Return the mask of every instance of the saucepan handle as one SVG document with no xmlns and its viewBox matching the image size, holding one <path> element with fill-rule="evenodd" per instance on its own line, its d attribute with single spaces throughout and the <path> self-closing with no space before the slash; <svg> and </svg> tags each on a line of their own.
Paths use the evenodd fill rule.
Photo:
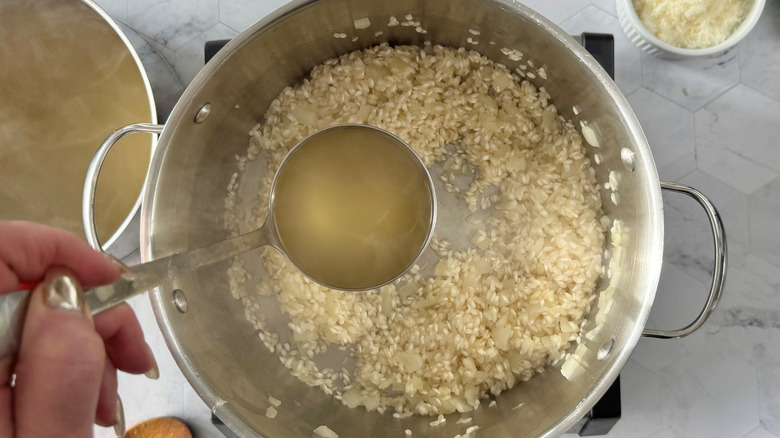
<svg viewBox="0 0 780 438">
<path fill-rule="evenodd" d="M 691 334 L 701 327 L 709 318 L 715 309 L 721 297 L 725 282 L 727 261 L 727 243 L 722 221 L 717 210 L 707 197 L 697 190 L 691 187 L 669 182 L 661 182 L 661 188 L 685 194 L 694 199 L 702 206 L 708 217 L 712 231 L 714 250 L 714 265 L 712 282 L 707 300 L 702 310 L 695 320 L 686 327 L 676 330 L 667 330 L 645 329 L 642 334 L 646 337 L 667 339 L 684 337 Z"/>
<path fill-rule="evenodd" d="M 99 239 L 94 215 L 95 195 L 97 186 L 98 178 L 106 157 L 115 144 L 126 135 L 134 133 L 147 133 L 156 135 L 162 132 L 164 126 L 162 125 L 147 123 L 136 124 L 128 125 L 113 132 L 101 145 L 93 157 L 88 169 L 85 182 L 82 201 L 82 216 L 87 242 L 94 248 L 102 251 L 103 249 Z"/>
</svg>

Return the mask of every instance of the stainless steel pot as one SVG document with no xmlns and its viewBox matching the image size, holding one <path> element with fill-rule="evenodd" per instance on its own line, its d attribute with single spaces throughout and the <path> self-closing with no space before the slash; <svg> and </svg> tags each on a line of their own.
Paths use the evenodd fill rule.
<svg viewBox="0 0 780 438">
<path fill-rule="evenodd" d="M 108 129 L 128 123 L 144 121 L 157 122 L 157 115 L 152 90 L 139 56 L 120 27 L 92 0 L 5 0 L 0 3 L 0 136 L 0 187 L 0 220 L 30 220 L 64 228 L 79 235 L 83 234 L 79 203 L 85 172 L 95 151 L 95 145 L 107 135 Z M 134 137 L 123 143 L 107 162 L 97 198 L 97 222 L 105 248 L 111 246 L 126 229 L 140 207 L 140 195 L 154 143 L 143 137 Z M 111 251 L 120 257 L 128 254 L 115 245 Z"/>
<path fill-rule="evenodd" d="M 263 115 L 272 99 L 286 86 L 302 79 L 312 67 L 332 57 L 382 42 L 422 45 L 424 41 L 450 46 L 467 46 L 513 69 L 519 64 L 502 53 L 503 48 L 518 49 L 538 67 L 545 66 L 546 80 L 539 75 L 532 82 L 547 89 L 561 114 L 582 125 L 597 172 L 599 184 L 610 184 L 602 191 L 605 213 L 622 224 L 622 244 L 605 249 L 605 275 L 598 290 L 614 287 L 615 295 L 609 310 L 594 308 L 586 330 L 594 329 L 600 311 L 604 324 L 583 339 L 582 371 L 566 379 L 556 367 L 500 395 L 497 408 L 481 408 L 469 414 L 482 436 L 536 437 L 561 435 L 591 408 L 619 373 L 641 335 L 664 338 L 685 336 L 701 326 L 715 307 L 723 285 L 726 258 L 724 229 L 713 206 L 695 189 L 659 181 L 653 159 L 639 123 L 618 88 L 585 50 L 549 21 L 520 4 L 507 0 L 399 0 L 391 3 L 366 0 L 298 0 L 273 13 L 239 35 L 205 67 L 186 90 L 165 127 L 149 125 L 125 127 L 107 140 L 102 150 L 126 133 L 142 130 L 161 133 L 152 161 L 142 208 L 141 257 L 148 260 L 227 238 L 222 222 L 226 188 L 235 170 L 235 155 L 246 152 L 248 131 Z M 328 425 L 342 437 L 401 436 L 407 428 L 415 435 L 451 437 L 464 431 L 454 420 L 433 428 L 429 418 L 394 419 L 392 415 L 346 408 L 338 401 L 298 381 L 261 345 L 240 304 L 229 294 L 226 263 L 174 281 L 170 287 L 156 289 L 150 298 L 163 334 L 183 373 L 216 415 L 239 436 L 308 437 L 317 426 Z M 661 272 L 663 241 L 662 187 L 689 194 L 702 204 L 710 217 L 715 243 L 715 272 L 710 295 L 700 316 L 690 326 L 676 331 L 644 330 Z M 414 26 L 387 26 L 391 15 L 401 20 L 410 13 L 428 33 L 417 32 Z M 283 401 L 275 420 L 265 417 L 269 394 Z M 479 45 L 468 44 L 469 28 L 480 30 Z M 372 27 L 358 31 L 353 20 L 368 17 Z M 348 38 L 334 38 L 334 32 L 345 33 Z"/>
</svg>

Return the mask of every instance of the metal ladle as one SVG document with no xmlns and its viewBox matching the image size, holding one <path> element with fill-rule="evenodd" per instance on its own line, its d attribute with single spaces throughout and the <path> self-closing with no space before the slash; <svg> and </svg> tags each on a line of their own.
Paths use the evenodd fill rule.
<svg viewBox="0 0 780 438">
<path fill-rule="evenodd" d="M 93 315 L 121 303 L 134 296 L 213 263 L 236 256 L 262 246 L 272 246 L 286 256 L 289 261 L 304 274 L 319 284 L 334 289 L 349 291 L 361 291 L 379 288 L 399 278 L 416 262 L 431 240 L 437 215 L 436 197 L 432 179 L 426 167 L 414 151 L 400 138 L 382 129 L 366 125 L 344 124 L 330 127 L 316 132 L 305 138 L 289 151 L 282 161 L 274 177 L 270 192 L 269 211 L 266 221 L 259 229 L 200 248 L 168 256 L 135 266 L 114 283 L 89 289 L 85 293 L 86 301 Z M 275 218 L 274 209 L 280 202 L 295 202 L 295 199 L 286 199 L 284 193 L 277 193 L 278 182 L 294 169 L 296 162 L 293 158 L 302 151 L 313 148 L 320 141 L 338 135 L 348 142 L 351 136 L 360 134 L 364 140 L 366 135 L 373 136 L 400 150 L 422 177 L 414 180 L 422 182 L 417 189 L 427 195 L 428 207 L 424 213 L 426 229 L 414 246 L 419 250 L 413 252 L 393 271 L 357 284 L 330 281 L 323 278 L 316 278 L 300 266 L 298 254 L 289 252 Z M 0 358 L 14 352 L 20 333 L 24 304 L 29 292 L 22 291 L 0 296 Z M 356 143 L 352 147 L 362 147 Z M 411 175 L 403 175 L 406 179 Z"/>
</svg>

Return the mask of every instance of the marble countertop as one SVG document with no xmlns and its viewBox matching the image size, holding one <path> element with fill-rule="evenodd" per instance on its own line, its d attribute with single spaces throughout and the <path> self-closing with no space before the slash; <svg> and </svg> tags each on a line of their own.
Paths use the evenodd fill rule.
<svg viewBox="0 0 780 438">
<path fill-rule="evenodd" d="M 780 232 L 775 225 L 780 208 L 780 42 L 780 0 L 768 0 L 761 21 L 744 42 L 718 58 L 668 62 L 643 54 L 627 40 L 617 21 L 614 0 L 527 0 L 523 1 L 574 35 L 584 31 L 610 33 L 615 36 L 616 80 L 640 120 L 651 145 L 661 178 L 694 186 L 709 196 L 722 214 L 729 240 L 729 272 L 723 299 L 707 325 L 692 336 L 679 340 L 641 339 L 621 375 L 623 415 L 608 437 L 654 438 L 693 437 L 780 438 Z M 206 40 L 227 39 L 283 4 L 285 0 L 96 0 L 125 29 L 145 64 L 161 114 L 165 116 L 203 64 L 203 47 Z M 668 328 L 684 325 L 697 314 L 705 298 L 711 276 L 712 251 L 706 218 L 695 203 L 681 196 L 667 193 L 664 197 L 666 234 L 663 273 L 648 327 Z M 158 359 L 162 378 L 155 383 L 142 377 L 121 375 L 119 383 L 129 425 L 154 416 L 172 415 L 188 420 L 199 437 L 222 436 L 209 422 L 210 411 L 186 382 L 165 346 L 146 297 L 136 297 L 132 302 Z M 114 437 L 108 429 L 95 428 L 96 437 Z"/>
</svg>

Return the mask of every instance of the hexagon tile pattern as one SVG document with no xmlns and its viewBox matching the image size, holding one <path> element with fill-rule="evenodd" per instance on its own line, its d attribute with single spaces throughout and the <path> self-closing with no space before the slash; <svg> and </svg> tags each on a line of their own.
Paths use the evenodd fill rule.
<svg viewBox="0 0 780 438">
<path fill-rule="evenodd" d="M 173 59 L 173 68 L 179 80 L 188 85 L 204 65 L 205 61 L 204 48 L 206 42 L 212 40 L 222 40 L 234 38 L 238 32 L 222 23 L 219 23 L 209 29 L 201 33 L 174 52 Z"/>
<path fill-rule="evenodd" d="M 739 64 L 740 62 L 741 81 L 757 90 L 774 99 L 780 101 L 780 52 L 777 48 L 777 41 L 780 41 L 780 7 L 771 1 L 765 6 L 763 14 L 753 31 L 740 43 Z"/>
<path fill-rule="evenodd" d="M 643 86 L 687 109 L 694 111 L 714 99 L 737 83 L 739 79 L 739 66 L 737 58 L 737 48 L 713 58 L 698 58 L 679 60 L 672 62 L 642 53 Z"/>
<path fill-rule="evenodd" d="M 127 24 L 148 37 L 174 51 L 219 22 L 219 7 L 218 0 L 133 0 L 128 2 L 128 17 Z"/>
<path fill-rule="evenodd" d="M 780 267 L 780 227 L 778 221 L 778 212 L 780 212 L 780 178 L 776 178 L 749 196 L 750 231 L 750 241 L 752 251 L 775 265 Z"/>
<path fill-rule="evenodd" d="M 627 98 L 646 134 L 661 179 L 675 181 L 696 168 L 695 155 L 695 138 L 693 116 L 691 112 L 644 88 L 640 89 L 631 94 Z"/>
<path fill-rule="evenodd" d="M 769 432 L 764 428 L 760 426 L 755 429 L 743 437 L 744 438 L 779 438 L 775 435 Z"/>
<path fill-rule="evenodd" d="M 687 196 L 664 191 L 665 218 L 669 224 L 665 231 L 665 259 L 688 273 L 707 286 L 712 276 L 713 262 L 712 236 L 706 216 L 700 205 Z M 747 197 L 744 193 L 708 174 L 697 169 L 680 179 L 679 182 L 699 189 L 711 200 L 718 210 L 727 232 L 729 254 L 733 260 L 741 260 L 749 251 L 749 226 Z"/>
<path fill-rule="evenodd" d="M 127 18 L 127 0 L 97 0 L 98 5 L 115 20 L 121 22 L 126 22 Z"/>
<path fill-rule="evenodd" d="M 700 169 L 749 194 L 778 176 L 780 169 L 780 149 L 777 142 L 780 137 L 780 103 L 769 98 L 744 85 L 738 85 L 724 94 L 696 113 L 695 118 L 697 141 L 698 164 Z"/>
<path fill-rule="evenodd" d="M 288 2 L 284 0 L 264 0 L 260 1 L 254 0 L 234 0 L 232 1 L 220 1 L 219 6 L 220 22 L 233 29 L 240 32 L 254 23 L 259 19 L 269 14 Z"/>
<path fill-rule="evenodd" d="M 759 392 L 759 410 L 761 419 L 764 426 L 768 431 L 780 436 L 780 397 L 776 397 L 780 390 L 780 360 L 774 358 L 760 364 L 757 368 Z"/>
<path fill-rule="evenodd" d="M 607 438 L 687 438 L 691 437 L 780 438 L 780 226 L 780 80 L 780 1 L 769 0 L 754 32 L 735 48 L 715 58 L 667 61 L 643 54 L 627 40 L 615 17 L 615 0 L 526 0 L 526 4 L 574 35 L 586 30 L 615 34 L 617 82 L 633 108 L 647 136 L 661 177 L 692 185 L 707 194 L 722 214 L 730 246 L 730 266 L 723 298 L 707 324 L 695 334 L 681 340 L 640 340 L 622 373 L 623 417 Z M 286 2 L 280 0 L 97 0 L 114 18 L 125 23 L 149 39 L 186 86 L 202 66 L 204 41 L 231 37 Z M 706 219 L 697 205 L 683 196 L 665 195 L 665 254 L 664 267 L 648 325 L 669 330 L 687 324 L 703 305 L 711 277 L 711 240 Z M 158 384 L 139 380 L 120 388 L 126 400 L 141 400 L 197 424 L 204 436 L 215 435 L 207 420 L 209 411 L 187 385 L 168 355 L 161 360 L 165 375 L 177 378 L 182 386 L 164 393 Z M 154 348 L 168 354 L 150 314 L 139 312 Z M 110 431 L 96 429 L 97 438 L 114 436 Z M 190 406 L 184 411 L 170 410 L 170 406 Z M 141 57 L 150 56 L 151 50 L 141 50 Z M 159 394 L 149 401 L 147 393 Z M 149 70 L 151 76 L 164 69 Z"/>
</svg>

